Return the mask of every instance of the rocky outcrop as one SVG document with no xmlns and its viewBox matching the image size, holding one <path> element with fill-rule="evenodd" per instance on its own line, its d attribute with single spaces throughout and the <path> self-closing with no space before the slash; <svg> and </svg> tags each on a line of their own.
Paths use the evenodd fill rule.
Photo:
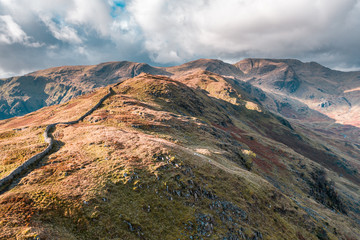
<svg viewBox="0 0 360 240">
<path fill-rule="evenodd" d="M 1 179 L 0 180 L 0 189 L 2 189 L 12 183 L 16 178 L 21 177 L 21 174 L 29 170 L 29 166 L 30 167 L 37 163 L 43 158 L 50 153 L 54 145 L 54 140 L 50 133 L 51 131 L 55 126 L 60 124 L 69 125 L 75 124 L 81 121 L 86 117 L 88 116 L 100 106 L 113 92 L 112 88 L 110 87 L 108 92 L 104 97 L 100 99 L 98 103 L 92 108 L 78 119 L 74 121 L 66 122 L 60 122 L 51 124 L 47 126 L 44 132 L 44 141 L 49 144 L 47 148 L 43 151 L 39 153 L 27 160 L 21 165 L 18 167 L 7 176 Z"/>
<path fill-rule="evenodd" d="M 294 93 L 299 87 L 301 83 L 301 82 L 298 77 L 294 70 L 290 67 L 289 67 L 283 72 L 283 76 L 280 78 L 279 76 L 278 80 L 274 81 L 274 85 L 275 89 L 280 90 L 285 90 L 289 93 Z"/>
</svg>

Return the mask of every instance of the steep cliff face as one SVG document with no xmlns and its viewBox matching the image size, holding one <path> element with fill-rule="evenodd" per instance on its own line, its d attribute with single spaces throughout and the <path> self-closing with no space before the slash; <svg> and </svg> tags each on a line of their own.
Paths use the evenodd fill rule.
<svg viewBox="0 0 360 240">
<path fill-rule="evenodd" d="M 360 154 L 360 145 L 339 136 L 329 137 L 329 133 L 314 132 L 311 128 L 269 112 L 260 100 L 269 98 L 266 93 L 246 82 L 240 82 L 234 77 L 229 78 L 201 69 L 182 75 L 163 76 L 146 74 L 123 80 L 112 86 L 113 92 L 97 109 L 78 123 L 71 125 L 57 125 L 52 134 L 55 140 L 54 151 L 9 188 L 0 195 L 0 238 L 81 239 L 264 239 L 354 239 L 359 235 L 360 166 L 357 158 Z M 0 159 L 0 171 L 10 172 L 29 155 L 18 158 L 17 145 L 21 143 L 23 152 L 27 152 L 34 145 L 39 152 L 44 146 L 39 135 L 49 123 L 72 121 L 81 116 L 108 93 L 107 88 L 100 88 L 88 94 L 81 95 L 63 104 L 46 107 L 25 116 L 0 121 L 0 150 L 4 153 Z"/>
<path fill-rule="evenodd" d="M 326 121 L 326 117 L 330 118 L 339 123 L 358 126 L 359 112 L 360 103 L 359 98 L 360 72 L 342 72 L 332 70 L 314 62 L 304 63 L 297 60 L 292 60 L 286 59 L 282 60 L 264 59 L 246 59 L 235 64 L 246 75 L 240 79 L 246 81 L 268 93 L 272 94 L 275 101 L 282 103 L 287 103 L 291 109 L 292 114 L 283 113 L 269 104 L 270 109 L 290 118 L 299 119 L 307 118 L 311 121 L 317 121 L 320 117 L 303 110 L 309 109 L 314 110 L 324 115 L 322 119 Z"/>
<path fill-rule="evenodd" d="M 275 90 L 286 93 L 291 94 L 297 91 L 301 83 L 301 82 L 294 69 L 289 65 L 283 62 L 275 62 L 270 60 L 254 59 L 247 59 L 234 64 L 238 68 L 245 73 L 244 79 L 250 82 L 257 86 L 261 86 L 261 88 Z"/>
</svg>

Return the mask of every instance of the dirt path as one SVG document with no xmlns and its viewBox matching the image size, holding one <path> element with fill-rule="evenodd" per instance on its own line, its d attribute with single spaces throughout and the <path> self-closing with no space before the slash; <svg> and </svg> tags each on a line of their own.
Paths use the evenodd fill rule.
<svg viewBox="0 0 360 240">
<path fill-rule="evenodd" d="M 44 132 L 44 138 L 45 142 L 49 144 L 47 148 L 43 151 L 39 153 L 27 160 L 21 165 L 14 170 L 8 175 L 0 180 L 0 194 L 1 194 L 9 190 L 9 186 L 15 181 L 19 182 L 20 179 L 29 171 L 31 166 L 33 166 L 50 153 L 54 145 L 54 138 L 50 133 L 53 128 L 57 125 L 63 124 L 64 125 L 71 125 L 76 124 L 83 120 L 92 113 L 114 92 L 110 86 L 108 93 L 104 97 L 100 99 L 98 103 L 92 108 L 78 119 L 73 121 L 65 122 L 61 122 L 50 124 L 47 126 Z"/>
</svg>

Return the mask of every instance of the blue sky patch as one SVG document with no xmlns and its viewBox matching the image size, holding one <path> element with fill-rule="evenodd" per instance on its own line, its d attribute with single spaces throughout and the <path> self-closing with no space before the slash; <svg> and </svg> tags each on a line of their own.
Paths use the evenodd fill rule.
<svg viewBox="0 0 360 240">
<path fill-rule="evenodd" d="M 126 5 L 125 1 L 118 0 L 114 0 L 113 3 L 113 5 L 111 7 L 111 16 L 114 18 L 118 16 L 119 12 L 123 10 L 124 8 L 125 10 Z"/>
</svg>

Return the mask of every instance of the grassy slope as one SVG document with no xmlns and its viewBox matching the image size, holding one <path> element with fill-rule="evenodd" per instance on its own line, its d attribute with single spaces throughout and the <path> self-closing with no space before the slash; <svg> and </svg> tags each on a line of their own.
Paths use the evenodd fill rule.
<svg viewBox="0 0 360 240">
<path fill-rule="evenodd" d="M 42 162 L 40 167 L 22 179 L 19 185 L 0 197 L 0 216 L 1 238 L 17 238 L 22 239 L 39 236 L 43 239 L 182 239 L 197 238 L 212 239 L 236 237 L 274 239 L 321 239 L 354 238 L 358 233 L 350 218 L 336 212 L 315 201 L 309 194 L 310 190 L 311 172 L 320 166 L 287 146 L 268 137 L 268 125 L 280 133 L 290 132 L 288 126 L 269 114 L 247 109 L 247 99 L 241 91 L 217 75 L 202 73 L 189 79 L 172 80 L 167 78 L 144 75 L 126 81 L 114 88 L 116 93 L 83 122 L 72 126 L 58 126 L 54 133 L 58 142 L 56 151 Z M 59 119 L 77 115 L 79 105 L 84 107 L 92 104 L 106 90 L 100 90 L 92 96 L 69 101 L 66 115 L 53 114 L 53 118 Z M 32 119 L 41 118 L 51 121 L 49 107 L 32 114 Z M 20 125 L 28 116 L 5 123 L 11 127 L 13 121 Z M 227 91 L 216 91 L 226 86 Z M 205 84 L 198 84 L 200 80 Z"/>
<path fill-rule="evenodd" d="M 45 149 L 47 145 L 44 141 L 43 136 L 44 131 L 47 124 L 63 121 L 73 120 L 77 117 L 84 113 L 95 104 L 103 95 L 104 91 L 101 91 L 76 98 L 70 102 L 57 106 L 46 107 L 39 111 L 27 115 L 23 117 L 12 118 L 11 120 L 6 120 L 0 121 L 0 149 L 3 154 L 0 157 L 0 178 L 4 177 L 26 160 Z"/>
<path fill-rule="evenodd" d="M 67 66 L 51 68 L 31 73 L 24 76 L 4 79 L 0 82 L 0 119 L 5 119 L 30 113 L 43 107 L 67 102 L 67 101 L 84 93 L 87 93 L 98 87 L 106 86 L 117 82 L 121 79 L 129 78 L 137 75 L 142 72 L 156 74 L 171 75 L 165 71 L 145 64 L 122 61 L 120 62 L 109 62 L 96 65 L 84 66 Z"/>
<path fill-rule="evenodd" d="M 32 156 L 42 151 L 46 148 L 46 144 L 44 143 L 43 136 L 44 128 L 40 127 L 34 127 L 28 128 L 15 129 L 0 132 L 0 149 L 1 153 L 0 160 L 0 179 L 6 176 L 13 170 L 26 160 Z"/>
</svg>

